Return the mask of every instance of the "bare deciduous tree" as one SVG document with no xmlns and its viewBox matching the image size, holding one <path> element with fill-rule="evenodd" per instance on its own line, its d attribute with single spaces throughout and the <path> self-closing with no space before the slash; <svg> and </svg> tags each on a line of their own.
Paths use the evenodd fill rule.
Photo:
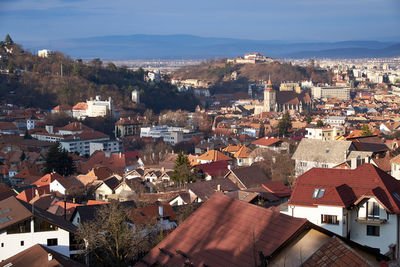
<svg viewBox="0 0 400 267">
<path fill-rule="evenodd" d="M 98 209 L 94 220 L 80 224 L 77 232 L 77 236 L 80 240 L 84 240 L 82 247 L 86 252 L 89 257 L 89 264 L 93 266 L 127 266 L 131 265 L 135 262 L 143 255 L 152 248 L 157 232 L 155 226 L 151 225 L 140 226 L 129 223 L 129 219 L 127 213 L 119 203 L 115 201 Z"/>
</svg>

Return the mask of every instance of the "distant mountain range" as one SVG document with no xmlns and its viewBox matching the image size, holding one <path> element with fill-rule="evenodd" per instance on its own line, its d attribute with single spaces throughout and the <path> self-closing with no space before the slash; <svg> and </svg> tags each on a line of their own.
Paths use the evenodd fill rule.
<svg viewBox="0 0 400 267">
<path fill-rule="evenodd" d="M 229 57 L 235 57 L 250 52 L 258 52 L 274 58 L 352 58 L 375 57 L 389 57 L 400 56 L 400 42 L 386 41 L 354 41 L 332 42 L 294 42 L 271 40 L 257 40 L 202 37 L 190 35 L 154 35 L 136 34 L 127 36 L 120 35 L 73 39 L 57 40 L 49 42 L 22 42 L 25 48 L 35 51 L 41 49 L 48 49 L 60 51 L 74 58 L 80 58 L 84 59 L 99 58 L 106 60 L 160 59 L 199 59 Z"/>
</svg>

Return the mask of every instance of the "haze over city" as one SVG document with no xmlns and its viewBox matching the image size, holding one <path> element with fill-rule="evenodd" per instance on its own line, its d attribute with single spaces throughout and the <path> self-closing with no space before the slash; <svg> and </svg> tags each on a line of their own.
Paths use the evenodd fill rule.
<svg viewBox="0 0 400 267">
<path fill-rule="evenodd" d="M 152 34 L 188 34 L 206 37 L 226 37 L 261 40 L 319 41 L 370 40 L 398 41 L 400 36 L 398 31 L 400 23 L 400 2 L 396 0 L 351 0 L 324 1 L 314 0 L 254 1 L 224 0 L 208 1 L 158 0 L 142 1 L 72 0 L 2 0 L 0 4 L 0 34 L 10 33 L 17 41 L 51 40 L 111 35 Z"/>
</svg>

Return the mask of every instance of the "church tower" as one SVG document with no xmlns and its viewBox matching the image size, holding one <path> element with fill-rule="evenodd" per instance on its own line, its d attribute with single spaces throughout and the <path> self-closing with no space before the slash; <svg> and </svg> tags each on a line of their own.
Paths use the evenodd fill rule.
<svg viewBox="0 0 400 267">
<path fill-rule="evenodd" d="M 274 110 L 276 103 L 276 91 L 272 88 L 272 84 L 270 78 L 269 79 L 269 80 L 265 90 L 264 91 L 264 111 L 267 112 L 274 111 Z"/>
</svg>

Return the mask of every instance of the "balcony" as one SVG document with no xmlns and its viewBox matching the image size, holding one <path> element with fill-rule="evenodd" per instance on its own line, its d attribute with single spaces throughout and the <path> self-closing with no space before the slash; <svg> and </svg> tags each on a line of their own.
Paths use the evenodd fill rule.
<svg viewBox="0 0 400 267">
<path fill-rule="evenodd" d="M 355 220 L 360 223 L 370 224 L 381 225 L 379 224 L 384 224 L 388 221 L 385 219 L 381 219 L 377 217 L 359 217 Z"/>
</svg>

